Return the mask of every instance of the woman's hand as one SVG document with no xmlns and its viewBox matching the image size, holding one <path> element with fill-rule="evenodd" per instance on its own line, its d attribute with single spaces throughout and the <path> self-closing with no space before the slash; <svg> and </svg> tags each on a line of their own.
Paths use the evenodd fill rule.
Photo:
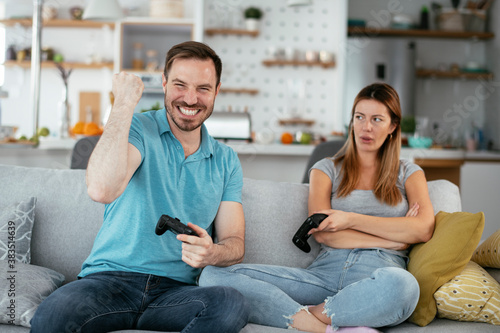
<svg viewBox="0 0 500 333">
<path fill-rule="evenodd" d="M 321 213 L 329 216 L 323 220 L 318 227 L 319 228 L 314 228 L 309 231 L 309 235 L 310 234 L 321 231 L 335 232 L 351 228 L 350 227 L 350 221 L 352 217 L 352 213 L 344 212 L 344 211 L 329 209 L 331 210 L 322 210 L 314 213 Z"/>
</svg>

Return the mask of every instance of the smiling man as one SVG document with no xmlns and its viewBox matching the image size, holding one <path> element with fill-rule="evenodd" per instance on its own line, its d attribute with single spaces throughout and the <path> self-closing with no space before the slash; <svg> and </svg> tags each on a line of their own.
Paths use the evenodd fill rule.
<svg viewBox="0 0 500 333">
<path fill-rule="evenodd" d="M 114 104 L 103 134 L 90 158 L 87 173 L 88 194 L 94 200 L 106 204 L 103 224 L 89 256 L 83 264 L 79 279 L 58 289 L 41 304 L 32 321 L 32 332 L 106 332 L 128 329 L 160 331 L 219 332 L 237 332 L 246 324 L 248 315 L 245 301 L 242 295 L 234 289 L 225 287 L 198 287 L 195 282 L 201 270 L 208 265 L 226 266 L 241 262 L 244 254 L 244 218 L 241 202 L 242 172 L 240 163 L 235 151 L 211 138 L 203 122 L 211 115 L 220 86 L 221 61 L 214 51 L 206 45 L 198 42 L 186 42 L 173 47 L 167 54 L 162 84 L 165 94 L 165 109 L 134 115 L 134 109 L 142 95 L 144 85 L 138 77 L 122 72 L 113 77 Z M 166 233 L 160 236 L 155 233 L 156 224 L 163 214 L 176 217 L 194 230 L 197 235 Z"/>
</svg>

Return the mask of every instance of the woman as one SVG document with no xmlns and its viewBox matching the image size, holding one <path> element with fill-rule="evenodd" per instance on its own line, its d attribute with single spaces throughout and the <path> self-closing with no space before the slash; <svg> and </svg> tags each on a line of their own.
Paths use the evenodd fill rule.
<svg viewBox="0 0 500 333">
<path fill-rule="evenodd" d="M 423 172 L 417 165 L 399 158 L 401 143 L 401 109 L 398 95 L 390 85 L 378 83 L 363 88 L 355 99 L 351 115 L 348 139 L 342 150 L 332 158 L 326 158 L 316 163 L 310 170 L 309 214 L 322 213 L 329 216 L 311 233 L 322 246 L 321 253 L 307 269 L 244 264 L 223 268 L 207 267 L 200 278 L 200 285 L 224 284 L 234 287 L 244 294 L 253 306 L 250 321 L 276 327 L 291 327 L 310 332 L 329 332 L 340 327 L 364 326 L 367 332 L 369 328 L 396 325 L 409 318 L 417 303 L 419 295 L 418 283 L 412 275 L 406 271 L 407 249 L 411 244 L 428 241 L 432 235 L 434 224 L 434 213 L 428 194 L 427 183 Z M 320 304 L 315 306 L 303 306 L 306 304 Z"/>
</svg>

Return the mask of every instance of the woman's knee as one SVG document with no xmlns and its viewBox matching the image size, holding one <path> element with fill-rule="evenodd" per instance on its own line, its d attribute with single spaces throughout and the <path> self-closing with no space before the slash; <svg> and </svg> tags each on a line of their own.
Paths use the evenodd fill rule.
<svg viewBox="0 0 500 333">
<path fill-rule="evenodd" d="M 399 268 L 394 268 L 391 267 L 378 270 L 373 274 L 382 274 L 385 286 L 383 290 L 388 293 L 386 295 L 398 301 L 398 307 L 411 314 L 416 306 L 419 298 L 420 292 L 418 282 L 413 275 L 406 270 Z"/>
<path fill-rule="evenodd" d="M 210 266 L 206 266 L 203 270 L 199 278 L 198 283 L 201 286 L 215 286 L 224 285 L 224 283 L 227 279 L 225 277 L 228 272 L 224 268 L 220 267 Z"/>
</svg>

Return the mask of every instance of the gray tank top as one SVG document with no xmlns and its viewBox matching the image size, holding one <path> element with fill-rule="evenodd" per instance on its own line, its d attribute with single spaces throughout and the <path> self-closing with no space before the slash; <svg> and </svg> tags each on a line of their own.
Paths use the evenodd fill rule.
<svg viewBox="0 0 500 333">
<path fill-rule="evenodd" d="M 373 216 L 384 217 L 401 217 L 405 216 L 408 210 L 408 204 L 405 187 L 406 180 L 415 172 L 422 169 L 417 165 L 405 159 L 400 159 L 398 180 L 396 185 L 403 197 L 403 200 L 395 206 L 391 206 L 381 202 L 376 198 L 372 190 L 353 190 L 347 197 L 337 198 L 336 193 L 341 180 L 340 173 L 342 162 L 335 166 L 332 158 L 324 158 L 313 165 L 310 170 L 317 169 L 323 171 L 332 180 L 332 186 L 331 205 L 333 209 Z M 403 257 L 407 256 L 408 250 L 398 251 L 387 249 L 380 249 L 387 253 Z M 321 243 L 322 250 L 331 249 L 331 248 Z"/>
<path fill-rule="evenodd" d="M 346 197 L 338 198 L 336 194 L 341 180 L 341 162 L 336 167 L 332 158 L 324 158 L 313 165 L 312 169 L 317 169 L 322 171 L 332 180 L 332 188 L 331 205 L 333 209 L 373 216 L 384 217 L 400 217 L 405 216 L 408 210 L 408 203 L 405 188 L 405 182 L 415 171 L 422 170 L 419 166 L 405 159 L 400 160 L 399 172 L 397 186 L 403 196 L 403 200 L 395 206 L 391 206 L 381 202 L 376 198 L 372 190 L 354 190 Z"/>
</svg>

